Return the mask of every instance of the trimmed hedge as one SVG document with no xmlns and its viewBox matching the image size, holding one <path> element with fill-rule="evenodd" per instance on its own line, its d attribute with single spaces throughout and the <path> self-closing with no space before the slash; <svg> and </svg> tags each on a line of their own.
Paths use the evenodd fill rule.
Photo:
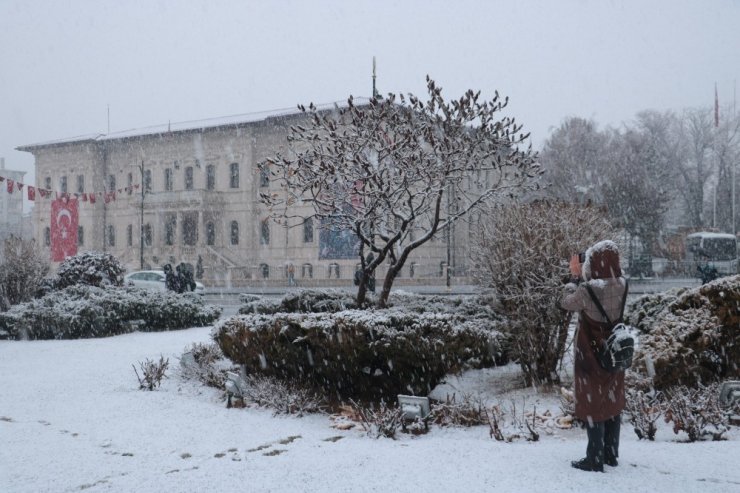
<svg viewBox="0 0 740 493">
<path fill-rule="evenodd" d="M 135 331 L 156 331 L 180 329 L 211 324 L 220 316 L 221 308 L 205 305 L 200 297 L 194 294 L 179 295 L 168 291 L 149 291 L 134 287 L 104 288 L 86 285 L 77 285 L 49 293 L 42 298 L 12 307 L 8 312 L 0 313 L 0 330 L 5 330 L 11 339 L 70 339 L 108 336 Z"/>
<path fill-rule="evenodd" d="M 236 363 L 246 365 L 248 372 L 274 376 L 282 379 L 306 381 L 316 388 L 339 398 L 394 398 L 398 393 L 426 395 L 449 373 L 472 367 L 490 366 L 506 362 L 501 333 L 492 328 L 492 321 L 467 320 L 450 313 L 418 313 L 394 309 L 374 311 L 351 310 L 324 314 L 284 313 L 273 315 L 254 314 L 237 316 L 217 323 L 212 335 L 226 356 Z"/>
<path fill-rule="evenodd" d="M 246 304 L 239 309 L 238 314 L 248 314 L 255 313 L 264 314 L 287 313 L 316 313 L 335 312 L 357 308 L 354 295 L 344 291 L 329 289 L 303 289 L 285 295 L 281 299 L 269 298 L 264 298 L 252 295 L 241 295 L 240 299 Z"/>
</svg>

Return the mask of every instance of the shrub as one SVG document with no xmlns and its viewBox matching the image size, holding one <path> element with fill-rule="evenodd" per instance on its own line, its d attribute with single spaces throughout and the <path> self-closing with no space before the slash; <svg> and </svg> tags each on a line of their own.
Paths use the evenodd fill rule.
<svg viewBox="0 0 740 493">
<path fill-rule="evenodd" d="M 314 386 L 339 397 L 394 397 L 399 393 L 425 395 L 449 372 L 472 366 L 477 367 L 503 363 L 505 357 L 501 349 L 501 335 L 488 324 L 464 320 L 451 314 L 439 313 L 419 314 L 393 309 L 377 311 L 362 311 L 352 310 L 329 314 L 242 315 L 220 322 L 214 327 L 213 336 L 226 356 L 236 363 L 245 365 L 250 373 L 259 373 L 289 380 L 305 380 Z"/>
<path fill-rule="evenodd" d="M 84 285 L 68 286 L 60 291 L 54 291 L 39 299 L 12 307 L 8 312 L 0 313 L 0 329 L 6 330 L 12 339 L 69 339 L 110 336 L 135 330 L 149 331 L 170 330 L 211 324 L 220 314 L 220 308 L 204 305 L 202 299 L 195 294 L 179 295 L 169 292 L 146 291 L 135 287 L 113 288 L 101 288 Z"/>
<path fill-rule="evenodd" d="M 38 289 L 49 270 L 49 263 L 39 255 L 35 248 L 35 242 L 23 240 L 17 237 L 11 237 L 5 240 L 1 258 L 3 259 L 0 265 L 0 311 L 6 310 L 12 305 L 31 300 Z"/>
<path fill-rule="evenodd" d="M 326 399 L 310 389 L 295 382 L 288 382 L 268 376 L 250 375 L 246 379 L 246 394 L 244 398 L 260 406 L 273 409 L 276 414 L 295 414 L 301 416 L 308 413 L 320 413 L 326 408 Z"/>
<path fill-rule="evenodd" d="M 111 286 L 122 286 L 125 269 L 120 263 L 117 258 L 108 253 L 94 252 L 85 252 L 66 259 L 61 263 L 54 280 L 54 288 L 59 289 L 78 284 L 85 284 L 98 287 Z"/>
<path fill-rule="evenodd" d="M 397 430 L 402 425 L 403 411 L 397 407 L 387 406 L 384 402 L 380 402 L 377 410 L 372 407 L 366 407 L 355 402 L 351 401 L 352 406 L 356 414 L 360 418 L 360 422 L 367 435 L 376 439 L 381 437 L 390 438 L 395 438 Z"/>
<path fill-rule="evenodd" d="M 288 293 L 280 299 L 254 297 L 254 295 L 240 295 L 240 299 L 247 304 L 239 309 L 240 314 L 260 313 L 264 314 L 287 313 L 315 313 L 336 312 L 357 307 L 353 296 L 344 291 L 328 289 L 319 290 L 313 289 L 303 289 L 295 292 Z"/>
<path fill-rule="evenodd" d="M 186 349 L 180 359 L 182 375 L 186 378 L 194 378 L 208 386 L 223 389 L 227 371 L 234 365 L 224 365 L 225 358 L 219 347 L 215 344 L 193 343 L 190 347 Z"/>
<path fill-rule="evenodd" d="M 139 389 L 152 391 L 160 386 L 162 380 L 169 365 L 169 360 L 163 358 L 165 357 L 161 356 L 158 362 L 148 359 L 143 362 L 138 362 L 143 375 L 140 376 L 134 365 L 132 365 L 140 385 Z"/>
<path fill-rule="evenodd" d="M 684 386 L 679 386 L 666 391 L 667 397 L 665 408 L 665 422 L 673 422 L 673 430 L 676 435 L 682 431 L 686 433 L 690 442 L 696 441 L 704 437 L 710 437 L 714 440 L 721 440 L 723 434 L 729 430 L 729 414 L 740 411 L 740 405 L 736 404 L 733 409 L 725 410 L 720 408 L 718 400 L 719 388 L 718 383 L 706 386 L 699 385 L 695 390 Z"/>
<path fill-rule="evenodd" d="M 480 285 L 494 290 L 500 314 L 510 321 L 502 327 L 512 336 L 512 358 L 516 359 L 522 369 L 527 384 L 559 383 L 558 367 L 565 351 L 570 317 L 560 307 L 563 291 L 563 280 L 569 277 L 568 260 L 572 254 L 582 251 L 596 241 L 613 236 L 613 231 L 603 211 L 593 207 L 553 202 L 540 201 L 526 204 L 510 204 L 493 208 L 482 215 L 480 225 L 475 234 L 471 252 L 476 280 Z"/>
<path fill-rule="evenodd" d="M 455 393 L 450 398 L 449 394 L 444 402 L 436 402 L 431 404 L 430 421 L 441 426 L 457 426 L 468 427 L 480 425 L 488 423 L 484 403 L 480 397 L 475 397 L 470 394 L 463 394 L 458 402 Z"/>
<path fill-rule="evenodd" d="M 635 388 L 629 388 L 626 392 L 626 410 L 629 415 L 629 421 L 633 426 L 634 431 L 640 440 L 645 439 L 652 441 L 654 440 L 657 429 L 656 423 L 662 414 L 661 400 L 661 392 L 648 392 Z"/>
<path fill-rule="evenodd" d="M 653 381 L 656 389 L 664 389 L 680 385 L 694 386 L 699 383 L 707 383 L 723 379 L 740 378 L 740 333 L 737 329 L 740 325 L 740 275 L 722 278 L 697 288 L 671 292 L 657 295 L 644 296 L 630 304 L 626 320 L 641 330 L 640 345 L 634 361 L 640 362 L 646 355 L 653 361 L 655 373 Z M 647 370 L 638 366 L 638 370 Z"/>
</svg>

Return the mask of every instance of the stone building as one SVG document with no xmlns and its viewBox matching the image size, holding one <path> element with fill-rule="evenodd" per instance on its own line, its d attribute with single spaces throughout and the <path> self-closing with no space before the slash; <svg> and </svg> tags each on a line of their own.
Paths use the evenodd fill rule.
<svg viewBox="0 0 740 493">
<path fill-rule="evenodd" d="M 107 251 L 119 258 L 130 271 L 162 267 L 166 263 L 186 262 L 194 267 L 207 286 L 229 286 L 286 284 L 290 274 L 299 286 L 351 284 L 358 258 L 338 252 L 326 254 L 324 234 L 317 223 L 287 228 L 267 219 L 267 212 L 259 200 L 259 193 L 270 189 L 269 176 L 260 172 L 258 162 L 285 150 L 289 127 L 308 117 L 296 110 L 286 110 L 191 122 L 21 146 L 18 150 L 30 152 L 35 156 L 37 187 L 79 196 L 78 251 Z M 407 263 L 397 283 L 445 283 L 448 242 L 445 237 L 441 237 L 425 245 Z M 39 246 L 49 251 L 49 237 L 51 200 L 37 198 L 33 219 Z M 468 230 L 455 236 L 451 241 L 453 264 L 460 273 L 464 268 Z M 94 194 L 95 204 L 81 199 Z"/>
<path fill-rule="evenodd" d="M 0 177 L 5 178 L 0 185 L 0 246 L 3 241 L 11 236 L 19 237 L 27 239 L 33 237 L 30 230 L 31 224 L 30 217 L 23 210 L 23 194 L 27 191 L 14 188 L 14 193 L 8 193 L 6 180 L 13 180 L 13 183 L 23 183 L 23 178 L 26 172 L 7 169 L 5 167 L 5 159 L 0 156 Z"/>
</svg>

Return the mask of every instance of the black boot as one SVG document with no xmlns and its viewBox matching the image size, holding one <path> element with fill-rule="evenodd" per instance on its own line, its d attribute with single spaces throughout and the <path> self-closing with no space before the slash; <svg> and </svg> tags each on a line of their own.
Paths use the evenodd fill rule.
<svg viewBox="0 0 740 493">
<path fill-rule="evenodd" d="M 598 422 L 587 426 L 588 444 L 586 457 L 578 461 L 573 461 L 571 464 L 574 468 L 586 471 L 603 472 L 604 456 L 604 446 L 605 426 L 604 422 Z"/>
<path fill-rule="evenodd" d="M 594 472 L 603 472 L 603 464 L 598 464 L 593 461 L 587 457 L 580 460 L 571 462 L 572 467 L 578 469 L 585 471 Z"/>
<path fill-rule="evenodd" d="M 604 463 L 609 466 L 616 467 L 618 464 L 618 459 L 619 439 L 621 424 L 621 415 L 618 415 L 605 422 L 604 451 Z"/>
</svg>

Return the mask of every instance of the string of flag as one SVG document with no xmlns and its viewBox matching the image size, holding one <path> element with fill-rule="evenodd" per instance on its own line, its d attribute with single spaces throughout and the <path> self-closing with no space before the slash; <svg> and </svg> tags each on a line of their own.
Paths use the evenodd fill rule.
<svg viewBox="0 0 740 493">
<path fill-rule="evenodd" d="M 35 201 L 37 196 L 44 199 L 64 199 L 68 200 L 74 198 L 83 202 L 96 203 L 98 199 L 101 199 L 107 204 L 116 200 L 116 196 L 125 193 L 130 194 L 139 189 L 140 185 L 138 184 L 111 191 L 79 193 L 73 193 L 56 191 L 48 189 L 35 187 L 6 177 L 0 176 L 0 182 L 6 181 L 6 189 L 9 194 L 16 192 L 22 193 L 24 187 L 26 188 L 27 198 L 30 201 Z"/>
</svg>

